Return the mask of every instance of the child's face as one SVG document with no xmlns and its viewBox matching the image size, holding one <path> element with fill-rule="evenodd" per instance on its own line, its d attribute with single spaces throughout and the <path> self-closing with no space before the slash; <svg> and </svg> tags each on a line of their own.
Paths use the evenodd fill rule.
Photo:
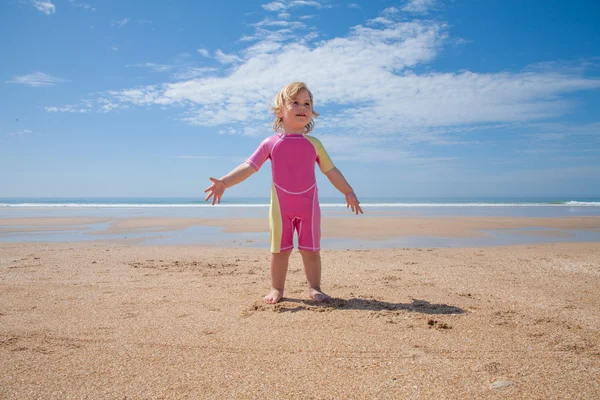
<svg viewBox="0 0 600 400">
<path fill-rule="evenodd" d="M 302 90 L 296 97 L 285 104 L 279 116 L 283 119 L 283 126 L 286 133 L 304 133 L 304 127 L 310 123 L 312 118 L 312 105 L 309 93 L 305 90 Z"/>
</svg>

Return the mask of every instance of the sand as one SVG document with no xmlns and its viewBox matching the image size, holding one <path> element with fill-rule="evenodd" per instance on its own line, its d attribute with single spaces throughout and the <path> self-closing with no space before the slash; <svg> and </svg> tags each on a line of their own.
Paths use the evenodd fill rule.
<svg viewBox="0 0 600 400">
<path fill-rule="evenodd" d="M 327 305 L 306 300 L 304 275 L 298 252 L 292 255 L 284 301 L 268 306 L 260 300 L 269 289 L 268 252 L 262 249 L 225 249 L 196 246 L 143 246 L 88 242 L 48 244 L 0 242 L 0 399 L 162 398 L 317 399 L 325 398 L 388 399 L 600 398 L 600 243 L 573 243 L 463 249 L 404 249 L 323 251 L 323 287 L 334 299 Z"/>
</svg>

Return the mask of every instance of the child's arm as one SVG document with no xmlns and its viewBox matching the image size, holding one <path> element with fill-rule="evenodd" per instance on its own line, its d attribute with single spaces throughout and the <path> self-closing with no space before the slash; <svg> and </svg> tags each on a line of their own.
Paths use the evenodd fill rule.
<svg viewBox="0 0 600 400">
<path fill-rule="evenodd" d="M 216 201 L 219 205 L 224 192 L 226 188 L 233 186 L 242 182 L 257 171 L 247 163 L 242 163 L 237 167 L 226 175 L 219 179 L 211 177 L 209 178 L 213 183 L 204 192 L 209 192 L 204 201 L 206 201 L 213 197 L 212 201 L 212 205 L 214 205 Z"/>
<path fill-rule="evenodd" d="M 334 168 L 325 173 L 325 174 L 330 181 L 341 193 L 345 195 L 347 207 L 351 207 L 352 212 L 354 212 L 358 215 L 359 211 L 362 215 L 363 212 L 359 202 L 352 188 L 348 183 L 341 172 L 336 168 Z"/>
</svg>

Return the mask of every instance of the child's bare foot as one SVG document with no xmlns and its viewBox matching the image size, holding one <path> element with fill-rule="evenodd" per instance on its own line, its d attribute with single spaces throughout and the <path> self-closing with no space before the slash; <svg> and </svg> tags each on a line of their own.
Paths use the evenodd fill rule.
<svg viewBox="0 0 600 400">
<path fill-rule="evenodd" d="M 330 296 L 321 291 L 314 288 L 309 288 L 308 292 L 309 296 L 309 297 L 318 302 L 326 302 L 330 300 Z"/>
<path fill-rule="evenodd" d="M 271 304 L 275 304 L 280 301 L 283 296 L 283 293 L 276 289 L 271 289 L 271 290 L 263 299 L 264 302 Z"/>
</svg>

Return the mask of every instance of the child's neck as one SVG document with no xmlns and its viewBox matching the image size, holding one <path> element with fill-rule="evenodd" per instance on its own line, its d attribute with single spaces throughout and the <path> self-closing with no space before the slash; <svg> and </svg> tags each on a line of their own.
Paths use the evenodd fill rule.
<svg viewBox="0 0 600 400">
<path fill-rule="evenodd" d="M 284 125 L 283 134 L 304 134 L 304 130 L 303 128 L 301 129 L 295 128 L 297 129 L 290 128 L 292 129 L 287 129 Z"/>
</svg>

